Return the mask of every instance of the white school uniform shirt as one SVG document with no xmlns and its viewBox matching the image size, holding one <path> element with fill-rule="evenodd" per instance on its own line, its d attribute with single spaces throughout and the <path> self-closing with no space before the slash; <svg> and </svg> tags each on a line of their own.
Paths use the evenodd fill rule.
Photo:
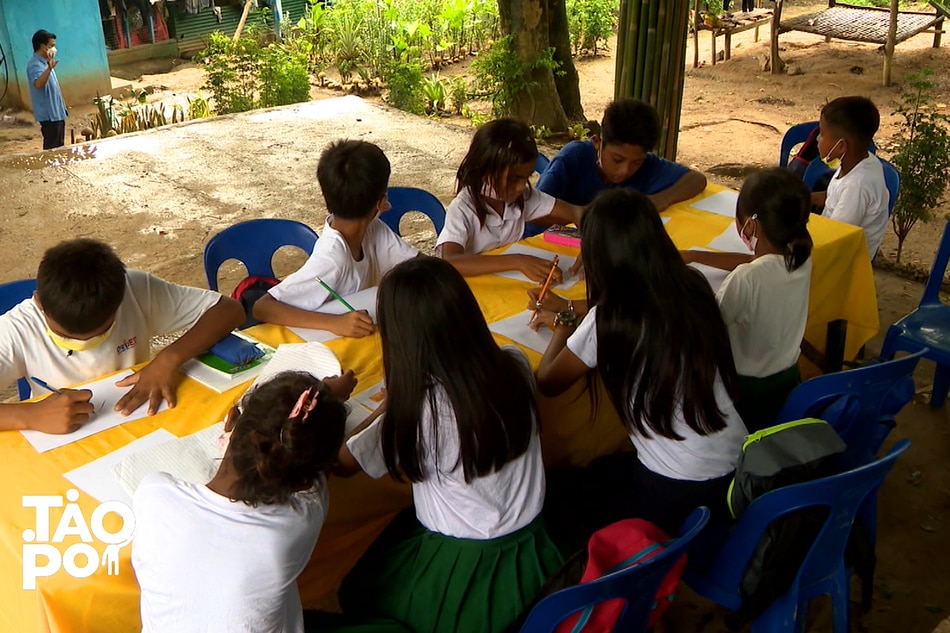
<svg viewBox="0 0 950 633">
<path fill-rule="evenodd" d="M 36 376 L 57 389 L 94 379 L 106 374 L 150 360 L 149 342 L 151 338 L 191 327 L 209 309 L 221 299 L 220 293 L 169 283 L 143 271 L 126 270 L 125 294 L 116 314 L 114 327 L 109 337 L 98 346 L 90 350 L 69 352 L 57 346 L 47 334 L 47 324 L 43 314 L 31 297 L 0 316 L 0 384 L 10 384 L 20 377 Z M 34 395 L 46 394 L 46 390 L 31 383 Z"/>
<path fill-rule="evenodd" d="M 708 480 L 724 476 L 734 471 L 747 430 L 723 384 L 718 375 L 714 387 L 716 402 L 726 421 L 726 428 L 706 436 L 699 435 L 686 424 L 680 402 L 674 409 L 673 431 L 684 439 L 680 441 L 659 436 L 644 436 L 632 431 L 629 436 L 641 463 L 652 472 L 671 479 L 695 481 Z M 596 305 L 587 314 L 567 341 L 567 348 L 591 370 L 597 367 Z"/>
<path fill-rule="evenodd" d="M 143 633 L 193 632 L 209 633 L 243 631 L 258 633 L 303 633 L 303 614 L 296 580 L 309 561 L 328 510 L 326 482 L 322 477 L 313 490 L 293 495 L 293 504 L 251 506 L 222 497 L 205 486 L 187 483 L 163 472 L 145 476 L 133 496 L 133 511 L 137 521 L 132 547 L 132 564 L 141 590 L 140 607 Z"/>
<path fill-rule="evenodd" d="M 470 191 L 466 186 L 449 205 L 446 215 L 445 225 L 437 240 L 437 248 L 445 243 L 451 242 L 462 246 L 466 255 L 480 254 L 521 240 L 526 222 L 550 215 L 556 202 L 555 198 L 535 188 L 528 188 L 523 195 L 523 208 L 519 208 L 516 204 L 506 204 L 503 217 L 487 208 L 484 225 L 480 225 Z"/>
<path fill-rule="evenodd" d="M 428 530 L 453 537 L 486 540 L 508 535 L 530 524 L 541 512 L 545 491 L 545 479 L 536 420 L 527 451 L 498 470 L 466 484 L 462 465 L 458 461 L 460 448 L 455 413 L 443 387 L 435 384 L 436 414 L 434 418 L 426 398 L 421 417 L 423 445 L 439 452 L 435 457 L 427 452 L 424 468 L 426 480 L 412 484 L 413 498 L 417 518 Z M 348 439 L 346 444 L 355 459 L 370 477 L 379 478 L 388 473 L 383 459 L 380 417 L 362 432 Z M 523 352 L 510 348 L 523 366 L 527 375 L 531 375 L 530 366 Z M 438 445 L 433 448 L 434 428 L 438 424 Z"/>
<path fill-rule="evenodd" d="M 311 255 L 301 268 L 268 291 L 274 299 L 303 310 L 315 311 L 333 298 L 316 280 L 317 276 L 343 297 L 379 284 L 384 274 L 401 262 L 416 257 L 419 252 L 403 240 L 380 220 L 374 220 L 367 228 L 362 243 L 363 258 L 358 261 L 354 258 L 342 234 L 332 228 L 332 214 L 328 219 Z"/>
<path fill-rule="evenodd" d="M 835 173 L 828 186 L 825 205 L 822 214 L 825 217 L 864 228 L 870 258 L 873 259 L 880 245 L 887 226 L 888 218 L 889 193 L 885 183 L 883 167 L 879 159 L 874 154 L 870 154 L 860 162 L 847 174 L 840 177 L 840 167 Z"/>
<path fill-rule="evenodd" d="M 788 272 L 783 255 L 769 254 L 737 267 L 727 276 L 716 295 L 729 336 L 738 375 L 764 378 L 788 369 L 797 363 L 807 320 L 812 264 L 811 257 L 796 270 Z"/>
</svg>

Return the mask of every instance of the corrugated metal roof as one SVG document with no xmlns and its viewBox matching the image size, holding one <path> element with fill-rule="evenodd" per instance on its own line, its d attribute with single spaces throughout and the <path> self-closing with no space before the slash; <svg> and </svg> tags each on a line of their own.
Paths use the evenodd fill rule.
<svg viewBox="0 0 950 633">
<path fill-rule="evenodd" d="M 170 16 L 169 24 L 179 45 L 179 55 L 184 56 L 191 56 L 203 49 L 206 37 L 217 30 L 232 36 L 240 20 L 243 7 L 234 5 L 221 6 L 221 19 L 219 23 L 212 9 L 205 9 L 196 14 L 178 13 L 185 3 L 173 2 L 168 4 Z M 282 0 L 281 4 L 285 20 L 290 19 L 294 24 L 302 17 L 306 9 L 307 0 Z M 253 10 L 246 24 L 260 22 L 261 13 Z"/>
</svg>

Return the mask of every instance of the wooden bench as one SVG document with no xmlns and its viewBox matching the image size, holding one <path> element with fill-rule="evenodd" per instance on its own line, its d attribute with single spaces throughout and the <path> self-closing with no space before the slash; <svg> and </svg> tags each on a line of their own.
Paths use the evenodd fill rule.
<svg viewBox="0 0 950 633">
<path fill-rule="evenodd" d="M 731 38 L 733 34 L 755 29 L 755 34 L 754 38 L 757 43 L 759 39 L 759 28 L 772 23 L 773 10 L 769 9 L 757 9 L 747 12 L 726 13 L 718 17 L 719 24 L 712 26 L 704 23 L 700 16 L 699 6 L 700 2 L 696 0 L 693 23 L 693 33 L 694 53 L 693 68 L 699 67 L 699 30 L 711 31 L 711 49 L 712 65 L 717 64 L 717 55 L 716 40 L 719 35 L 724 35 L 724 60 L 729 60 L 731 56 Z"/>
<path fill-rule="evenodd" d="M 884 45 L 885 58 L 883 73 L 883 85 L 888 86 L 891 82 L 891 67 L 895 45 L 924 32 L 934 34 L 933 48 L 940 47 L 944 16 L 948 15 L 946 7 L 938 2 L 929 2 L 935 12 L 898 11 L 898 0 L 891 0 L 890 9 L 850 5 L 830 0 L 826 9 L 785 20 L 781 18 L 783 0 L 775 0 L 771 40 L 772 74 L 779 74 L 785 67 L 778 54 L 778 36 L 782 33 L 793 31 L 805 32 L 825 36 L 828 41 L 833 38 Z"/>
</svg>

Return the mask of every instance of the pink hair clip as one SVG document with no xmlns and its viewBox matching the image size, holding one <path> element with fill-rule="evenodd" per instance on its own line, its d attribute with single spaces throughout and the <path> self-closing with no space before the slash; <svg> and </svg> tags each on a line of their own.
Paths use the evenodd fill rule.
<svg viewBox="0 0 950 633">
<path fill-rule="evenodd" d="M 314 410 L 318 402 L 319 395 L 319 391 L 315 392 L 311 400 L 307 402 L 310 394 L 314 392 L 314 388 L 311 387 L 301 393 L 295 405 L 289 415 L 287 419 L 294 419 L 304 413 L 308 413 Z"/>
</svg>

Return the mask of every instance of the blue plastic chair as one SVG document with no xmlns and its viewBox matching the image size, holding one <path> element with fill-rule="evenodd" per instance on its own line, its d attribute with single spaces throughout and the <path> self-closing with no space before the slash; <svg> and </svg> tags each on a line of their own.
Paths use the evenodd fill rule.
<svg viewBox="0 0 950 633">
<path fill-rule="evenodd" d="M 36 289 L 36 279 L 25 279 L 2 284 L 0 284 L 0 314 L 7 312 L 24 300 L 30 298 Z M 31 388 L 28 382 L 24 377 L 17 380 L 18 396 L 20 400 L 25 400 L 31 398 Z"/>
<path fill-rule="evenodd" d="M 684 522 L 676 539 L 668 544 L 662 552 L 640 564 L 636 564 L 593 581 L 576 585 L 547 596 L 535 605 L 521 629 L 521 633 L 552 633 L 564 619 L 590 606 L 620 597 L 627 602 L 613 630 L 627 632 L 644 631 L 661 582 L 680 558 L 686 548 L 709 521 L 709 509 L 702 507 L 694 510 Z"/>
<path fill-rule="evenodd" d="M 945 226 L 942 238 L 918 307 L 912 312 L 902 318 L 888 329 L 881 352 L 881 358 L 890 359 L 899 351 L 914 352 L 926 350 L 923 357 L 931 360 L 937 364 L 934 378 L 930 406 L 936 408 L 943 407 L 950 384 L 950 307 L 941 303 L 939 295 L 950 256 L 950 221 Z"/>
<path fill-rule="evenodd" d="M 283 219 L 256 219 L 237 224 L 225 229 L 213 237 L 207 244 L 204 251 L 204 266 L 208 287 L 214 291 L 218 290 L 217 274 L 221 265 L 228 259 L 236 259 L 245 265 L 248 276 L 261 276 L 274 277 L 272 258 L 276 251 L 283 246 L 296 246 L 310 255 L 319 236 L 309 226 L 293 220 Z"/>
<path fill-rule="evenodd" d="M 787 167 L 791 151 L 794 146 L 805 142 L 814 129 L 818 126 L 818 121 L 813 121 L 796 124 L 786 131 L 781 142 L 779 161 L 779 167 L 783 168 Z"/>
<path fill-rule="evenodd" d="M 751 633 L 771 633 L 800 630 L 806 616 L 808 603 L 814 598 L 825 595 L 831 596 L 834 633 L 847 633 L 849 629 L 849 577 L 844 558 L 845 549 L 857 511 L 868 496 L 876 493 L 899 456 L 906 451 L 911 443 L 906 439 L 899 442 L 885 457 L 853 470 L 826 478 L 776 489 L 754 500 L 739 520 L 708 570 L 701 574 L 688 565 L 684 575 L 685 582 L 700 595 L 732 611 L 738 610 L 742 604 L 740 589 L 744 573 L 764 532 L 773 521 L 799 509 L 824 506 L 829 509 L 828 516 L 815 541 L 810 548 L 788 592 L 773 602 L 752 624 Z"/>
<path fill-rule="evenodd" d="M 547 227 L 536 224 L 527 221 L 521 238 L 523 239 L 537 235 L 543 232 Z M 534 172 L 540 176 L 546 171 L 551 161 L 545 155 L 538 151 L 538 153 Z"/>
<path fill-rule="evenodd" d="M 407 212 L 414 211 L 420 212 L 427 216 L 433 223 L 436 235 L 440 234 L 444 226 L 446 214 L 444 205 L 432 194 L 422 189 L 407 187 L 389 187 L 388 192 L 388 198 L 392 208 L 383 213 L 379 218 L 397 234 L 401 236 L 399 225 L 401 219 Z"/>
<path fill-rule="evenodd" d="M 540 176 L 544 173 L 550 164 L 550 160 L 544 154 L 539 151 L 537 157 L 535 168 L 535 172 Z"/>
<path fill-rule="evenodd" d="M 824 176 L 833 173 L 833 170 L 826 165 L 819 157 L 811 161 L 802 177 L 802 179 L 809 190 L 813 190 L 817 182 Z"/>
</svg>

